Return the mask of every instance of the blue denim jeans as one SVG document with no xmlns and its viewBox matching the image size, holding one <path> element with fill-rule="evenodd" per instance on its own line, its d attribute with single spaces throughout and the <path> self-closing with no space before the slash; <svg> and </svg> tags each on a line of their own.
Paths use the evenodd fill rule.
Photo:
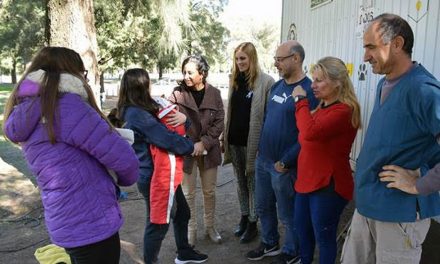
<svg viewBox="0 0 440 264">
<path fill-rule="evenodd" d="M 169 228 L 169 224 L 154 224 L 150 222 L 150 180 L 146 183 L 137 183 L 138 189 L 143 196 L 146 203 L 146 225 L 144 235 L 144 243 L 143 250 L 144 260 L 146 264 L 158 263 L 158 257 L 162 242 Z M 171 211 L 171 216 L 173 223 L 174 236 L 178 252 L 190 248 L 188 241 L 188 224 L 190 217 L 190 210 L 184 196 L 181 186 L 179 185 L 175 193 L 173 207 Z"/>
<path fill-rule="evenodd" d="M 315 238 L 319 247 L 319 264 L 334 264 L 337 252 L 337 228 L 341 214 L 348 201 L 335 192 L 334 188 L 329 187 L 310 193 L 302 194 L 297 192 L 295 204 L 295 224 L 299 237 L 300 242 L 301 264 L 312 264 L 315 246 Z"/>
<path fill-rule="evenodd" d="M 258 156 L 256 160 L 255 181 L 256 208 L 257 214 L 260 219 L 261 225 L 261 241 L 271 246 L 276 245 L 279 241 L 280 236 L 278 230 L 278 216 L 285 228 L 285 240 L 282 248 L 282 252 L 292 255 L 296 255 L 299 253 L 298 248 L 298 239 L 297 234 L 294 228 L 294 206 L 295 194 L 293 184 L 296 177 L 296 173 L 293 169 L 285 173 L 280 173 L 275 170 L 274 166 L 274 162 L 265 159 Z"/>
</svg>

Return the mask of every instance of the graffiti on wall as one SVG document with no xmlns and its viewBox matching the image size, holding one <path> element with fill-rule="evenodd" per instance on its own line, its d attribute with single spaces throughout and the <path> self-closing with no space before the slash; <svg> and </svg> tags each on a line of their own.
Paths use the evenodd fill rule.
<svg viewBox="0 0 440 264">
<path fill-rule="evenodd" d="M 373 19 L 375 15 L 374 8 L 374 0 L 359 0 L 359 13 L 357 19 L 356 33 L 356 37 L 361 38 L 362 38 L 364 32 L 369 22 Z"/>
<path fill-rule="evenodd" d="M 353 73 L 353 69 L 354 67 L 353 63 L 349 62 L 350 63 L 345 63 L 349 77 L 352 77 Z"/>
<path fill-rule="evenodd" d="M 332 1 L 334 0 L 311 0 L 311 9 L 314 9 L 326 4 L 331 2 Z"/>
<path fill-rule="evenodd" d="M 287 36 L 287 40 L 297 40 L 297 29 L 295 23 L 293 23 L 289 26 L 289 30 Z"/>
<path fill-rule="evenodd" d="M 417 23 L 420 21 L 427 15 L 429 7 L 429 0 L 425 1 L 417 0 L 413 0 L 414 4 L 411 6 L 415 7 L 415 11 L 414 9 L 410 9 L 408 16 L 408 18 L 412 20 L 416 23 Z"/>
<path fill-rule="evenodd" d="M 365 63 L 361 63 L 359 66 L 358 71 L 358 80 L 361 81 L 365 81 L 367 76 L 367 65 Z"/>
</svg>

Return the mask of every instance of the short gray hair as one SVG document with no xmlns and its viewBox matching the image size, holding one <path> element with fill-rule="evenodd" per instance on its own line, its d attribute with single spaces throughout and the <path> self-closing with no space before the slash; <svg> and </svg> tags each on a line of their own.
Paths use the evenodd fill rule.
<svg viewBox="0 0 440 264">
<path fill-rule="evenodd" d="M 408 22 L 399 16 L 394 14 L 385 13 L 376 17 L 372 20 L 371 24 L 377 22 L 381 35 L 383 42 L 386 44 L 390 43 L 395 37 L 400 36 L 404 39 L 403 49 L 407 54 L 411 56 L 414 43 L 414 35 L 412 30 Z"/>
<path fill-rule="evenodd" d="M 304 49 L 301 44 L 297 43 L 297 44 L 292 46 L 291 49 L 291 54 L 295 53 L 299 54 L 301 61 L 302 62 L 304 61 L 305 57 L 305 53 Z"/>
</svg>

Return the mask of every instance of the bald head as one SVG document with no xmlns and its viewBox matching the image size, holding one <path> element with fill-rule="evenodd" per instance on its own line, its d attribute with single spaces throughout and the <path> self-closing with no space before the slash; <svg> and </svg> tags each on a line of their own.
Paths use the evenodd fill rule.
<svg viewBox="0 0 440 264">
<path fill-rule="evenodd" d="M 299 55 L 301 63 L 303 62 L 305 57 L 305 53 L 304 49 L 300 43 L 298 41 L 294 40 L 288 40 L 286 41 L 281 43 L 278 48 L 280 49 L 287 50 L 289 54 L 297 53 Z"/>
<path fill-rule="evenodd" d="M 283 77 L 287 83 L 294 83 L 298 81 L 304 77 L 302 66 L 304 59 L 305 54 L 303 48 L 299 42 L 295 40 L 289 40 L 281 43 L 278 47 L 274 58 L 276 67 L 281 77 Z"/>
</svg>

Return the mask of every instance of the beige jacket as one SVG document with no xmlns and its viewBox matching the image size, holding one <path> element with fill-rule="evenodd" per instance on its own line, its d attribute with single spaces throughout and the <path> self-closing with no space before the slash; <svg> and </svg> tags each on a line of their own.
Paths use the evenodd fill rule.
<svg viewBox="0 0 440 264">
<path fill-rule="evenodd" d="M 256 86 L 253 90 L 253 98 L 252 98 L 248 139 L 247 143 L 246 166 L 246 174 L 253 174 L 255 170 L 255 160 L 259 142 L 261 130 L 263 122 L 267 98 L 270 90 L 275 81 L 270 75 L 260 72 L 260 73 L 256 82 Z M 230 84 L 228 98 L 228 105 L 225 128 L 224 136 L 223 136 L 225 152 L 223 165 L 227 164 L 232 162 L 229 150 L 228 137 L 231 113 L 231 98 L 233 90 L 232 85 L 232 80 L 230 80 Z"/>
<path fill-rule="evenodd" d="M 185 114 L 189 119 L 191 124 L 186 134 L 194 143 L 202 141 L 204 146 L 207 151 L 207 154 L 203 156 L 204 168 L 207 169 L 221 165 L 221 153 L 219 137 L 223 132 L 224 128 L 224 109 L 220 91 L 216 88 L 206 83 L 205 94 L 203 100 L 198 108 L 190 91 L 181 86 L 176 87 L 169 99 L 172 102 L 179 106 L 179 111 Z M 194 160 L 193 156 L 185 156 L 184 163 L 184 172 L 190 174 L 192 171 Z"/>
</svg>

